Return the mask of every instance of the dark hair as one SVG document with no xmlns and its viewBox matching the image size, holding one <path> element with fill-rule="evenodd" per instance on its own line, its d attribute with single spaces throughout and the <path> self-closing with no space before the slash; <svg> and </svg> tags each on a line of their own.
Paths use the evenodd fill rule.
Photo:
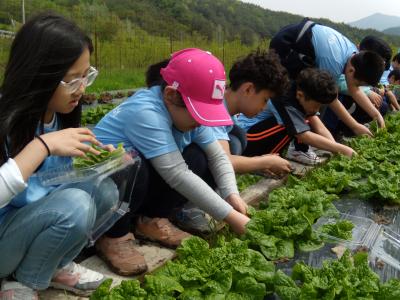
<svg viewBox="0 0 400 300">
<path fill-rule="evenodd" d="M 327 71 L 322 70 L 314 68 L 308 68 L 301 71 L 296 80 L 297 89 L 303 92 L 306 100 L 313 100 L 322 104 L 329 104 L 337 98 L 338 90 L 336 83 L 332 75 Z"/>
<path fill-rule="evenodd" d="M 272 50 L 268 52 L 259 50 L 251 53 L 245 57 L 238 60 L 234 63 L 229 73 L 230 85 L 231 89 L 235 91 L 245 82 L 249 82 L 253 83 L 257 92 L 264 90 L 268 90 L 272 92 L 277 96 L 281 95 L 288 88 L 289 82 L 287 71 L 281 64 L 278 55 Z"/>
<path fill-rule="evenodd" d="M 385 67 L 385 63 L 381 56 L 374 52 L 370 51 L 361 51 L 353 55 L 350 61 L 355 70 L 354 77 L 358 80 L 362 81 L 368 85 L 375 86 L 379 81 L 383 73 Z"/>
<path fill-rule="evenodd" d="M 164 85 L 164 89 L 166 85 L 166 83 L 160 73 L 161 69 L 166 67 L 171 59 L 166 59 L 150 66 L 149 66 L 146 72 L 146 85 L 149 89 L 153 86 L 160 85 Z"/>
<path fill-rule="evenodd" d="M 389 69 L 391 65 L 392 49 L 391 48 L 387 42 L 375 36 L 370 35 L 363 38 L 359 45 L 360 51 L 372 51 L 378 54 L 384 59 L 385 63 L 385 70 L 389 70 Z"/>
<path fill-rule="evenodd" d="M 393 70 L 389 73 L 388 78 L 389 78 L 393 76 L 394 76 L 394 80 L 396 81 L 400 80 L 400 70 L 396 69 L 397 70 Z"/>
<path fill-rule="evenodd" d="M 400 53 L 398 53 L 393 57 L 392 61 L 397 61 L 395 62 L 400 63 Z"/>
<path fill-rule="evenodd" d="M 164 91 L 164 90 L 168 84 L 167 83 L 162 77 L 160 73 L 161 69 L 167 67 L 168 63 L 169 63 L 170 59 L 166 59 L 164 60 L 149 66 L 146 72 L 146 84 L 147 88 L 151 88 L 151 87 L 159 85 L 160 86 L 162 91 Z M 183 107 L 187 107 L 183 100 L 182 96 L 180 92 L 176 90 L 176 92 L 179 96 L 181 101 L 181 104 L 176 104 Z"/>
<path fill-rule="evenodd" d="M 0 162 L 4 162 L 7 157 L 5 148 L 8 143 L 8 156 L 12 157 L 19 153 L 33 138 L 38 127 L 43 131 L 44 116 L 51 98 L 64 76 L 70 68 L 81 55 L 86 47 L 91 53 L 93 49 L 90 38 L 81 31 L 75 24 L 61 16 L 47 11 L 34 17 L 24 24 L 15 37 L 11 46 L 9 58 L 5 71 L 3 83 L 1 87 L 0 112 L 0 125 L 1 129 L 0 138 Z M 57 114 L 61 128 L 78 127 L 80 123 L 81 107 L 77 106 L 70 114 Z"/>
</svg>

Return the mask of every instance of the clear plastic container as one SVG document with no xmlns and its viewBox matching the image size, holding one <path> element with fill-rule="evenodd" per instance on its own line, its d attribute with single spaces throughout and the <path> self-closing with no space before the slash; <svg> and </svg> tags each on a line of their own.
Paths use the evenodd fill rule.
<svg viewBox="0 0 400 300">
<path fill-rule="evenodd" d="M 129 206 L 132 198 L 132 194 L 140 164 L 140 158 L 136 151 L 130 151 L 99 164 L 90 167 L 79 169 L 75 169 L 70 165 L 66 165 L 37 174 L 43 186 L 58 185 L 57 189 L 76 188 L 82 189 L 90 194 L 96 205 L 97 214 L 95 223 L 91 231 L 87 233 L 89 240 L 89 246 L 92 246 L 97 239 L 109 229 L 124 215 L 129 211 Z"/>
<path fill-rule="evenodd" d="M 381 277 L 385 281 L 392 278 L 400 278 L 400 235 L 397 233 L 391 230 L 385 225 L 381 225 L 370 251 L 370 263 L 372 267 Z"/>
<path fill-rule="evenodd" d="M 41 172 L 37 175 L 39 179 L 44 186 L 51 186 L 63 184 L 74 183 L 85 181 L 93 179 L 98 176 L 117 169 L 121 166 L 125 165 L 138 156 L 135 151 L 132 151 L 123 153 L 119 156 L 113 157 L 100 163 L 95 165 L 77 169 L 72 166 L 72 163 L 61 166 Z"/>
<path fill-rule="evenodd" d="M 377 230 L 376 226 L 380 226 L 371 220 L 366 218 L 354 216 L 349 214 L 339 213 L 339 218 L 329 217 L 324 217 L 320 218 L 313 226 L 313 228 L 320 237 L 327 241 L 331 243 L 335 243 L 345 245 L 348 249 L 354 250 L 361 246 L 365 246 L 365 241 L 368 240 L 368 236 L 373 232 Z M 354 228 L 352 230 L 352 239 L 350 240 L 341 239 L 319 231 L 323 225 L 336 223 L 343 220 L 347 220 L 350 221 L 354 224 Z"/>
<path fill-rule="evenodd" d="M 320 218 L 317 223 L 312 226 L 320 236 L 327 241 L 327 245 L 320 251 L 315 253 L 310 253 L 308 263 L 313 266 L 321 266 L 323 260 L 334 257 L 331 248 L 335 245 L 342 245 L 351 250 L 356 250 L 362 247 L 369 252 L 369 256 L 370 264 L 373 270 L 380 275 L 381 279 L 385 281 L 392 278 L 399 278 L 400 272 L 400 235 L 387 227 L 388 226 L 378 224 L 369 219 L 346 214 L 340 213 L 338 218 Z M 332 224 L 342 220 L 349 220 L 354 224 L 352 240 L 345 240 L 317 231 L 323 224 Z"/>
</svg>

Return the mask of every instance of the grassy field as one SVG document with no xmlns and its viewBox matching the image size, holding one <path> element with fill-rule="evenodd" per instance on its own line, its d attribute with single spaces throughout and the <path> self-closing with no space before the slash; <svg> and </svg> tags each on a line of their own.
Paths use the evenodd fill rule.
<svg viewBox="0 0 400 300">
<path fill-rule="evenodd" d="M 236 59 L 247 54 L 259 46 L 266 47 L 265 45 L 258 45 L 248 46 L 243 44 L 238 40 L 223 43 L 214 41 L 210 41 L 193 37 L 176 41 L 170 40 L 166 37 L 161 37 L 151 36 L 140 30 L 136 30 L 135 34 L 129 35 L 129 31 L 120 33 L 111 41 L 96 41 L 93 37 L 95 48 L 91 58 L 93 66 L 97 67 L 100 73 L 94 84 L 88 88 L 87 92 L 93 92 L 97 93 L 106 91 L 137 88 L 145 86 L 145 72 L 148 66 L 169 57 L 172 52 L 186 48 L 195 47 L 210 51 L 224 63 L 227 73 L 231 66 Z M 11 39 L 0 38 L 0 83 L 1 83 L 11 44 Z"/>
<path fill-rule="evenodd" d="M 88 93 L 99 93 L 105 91 L 119 90 L 126 89 L 130 89 L 142 87 L 145 85 L 145 69 L 126 69 L 124 70 L 99 70 L 99 74 L 92 86 L 88 87 L 86 91 Z"/>
<path fill-rule="evenodd" d="M 1 38 L 0 39 L 0 83 L 1 83 L 3 78 L 5 66 L 6 63 L 8 58 L 9 49 L 11 45 L 11 39 Z"/>
</svg>

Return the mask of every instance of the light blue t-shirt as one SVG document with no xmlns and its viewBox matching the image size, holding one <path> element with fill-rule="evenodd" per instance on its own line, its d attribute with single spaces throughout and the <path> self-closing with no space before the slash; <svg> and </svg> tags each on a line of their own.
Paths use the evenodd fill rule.
<svg viewBox="0 0 400 300">
<path fill-rule="evenodd" d="M 178 150 L 181 152 L 191 143 L 195 143 L 204 148 L 207 145 L 217 140 L 209 127 L 201 126 L 193 130 L 186 132 L 181 132 L 174 127 L 169 113 L 164 103 L 160 86 L 155 86 L 149 89 L 141 89 L 105 116 L 96 126 L 93 131 L 97 139 L 104 144 L 112 144 L 115 146 L 119 143 L 123 142 L 125 148 L 134 148 L 144 155 L 145 159 L 149 159 Z"/>
<path fill-rule="evenodd" d="M 388 76 L 393 69 L 393 68 L 394 67 L 390 66 L 389 70 L 385 70 L 382 75 L 380 81 L 380 83 L 386 86 L 387 85 L 389 85 Z"/>
<path fill-rule="evenodd" d="M 237 122 L 239 126 L 247 132 L 251 127 L 260 122 L 269 118 L 274 117 L 279 125 L 284 125 L 284 123 L 281 118 L 278 112 L 272 102 L 272 101 L 269 100 L 266 106 L 266 108 L 254 117 L 252 118 L 248 118 L 242 114 L 239 115 Z"/>
<path fill-rule="evenodd" d="M 43 186 L 40 181 L 37 173 L 64 165 L 68 165 L 71 164 L 71 158 L 69 157 L 51 156 L 45 159 L 39 170 L 30 177 L 27 184 L 28 184 L 27 188 L 22 192 L 12 199 L 10 203 L 4 207 L 0 209 L 0 224 L 7 213 L 11 211 L 22 207 L 28 204 L 39 200 L 48 194 L 58 186 Z M 57 131 L 59 128 L 56 117 L 54 123 L 49 127 L 44 127 L 44 132 L 47 133 Z"/>
<path fill-rule="evenodd" d="M 231 126 L 224 126 L 212 127 L 211 129 L 213 133 L 215 138 L 218 140 L 225 140 L 229 141 L 230 140 L 229 135 L 233 128 L 233 125 L 229 125 Z"/>
<path fill-rule="evenodd" d="M 358 52 L 357 46 L 350 41 L 350 40 L 340 33 L 332 28 L 317 24 L 312 27 L 312 43 L 314 47 L 317 68 L 329 71 L 334 77 L 337 80 L 344 70 L 346 64 L 351 55 Z"/>
<path fill-rule="evenodd" d="M 347 84 L 346 79 L 344 74 L 341 74 L 338 79 L 337 82 L 338 88 L 338 92 L 339 94 L 350 95 L 349 93 Z M 371 92 L 371 87 L 369 86 L 360 86 L 359 88 L 368 96 Z"/>
<path fill-rule="evenodd" d="M 229 141 L 230 140 L 229 135 L 233 128 L 233 125 L 230 125 L 226 126 L 221 126 L 211 127 L 211 129 L 214 135 L 217 140 L 225 140 Z M 231 116 L 231 118 L 235 125 L 236 123 L 237 125 L 237 115 L 233 115 L 235 116 Z M 224 104 L 227 110 L 228 112 L 229 110 L 228 109 L 226 100 L 224 100 Z"/>
</svg>

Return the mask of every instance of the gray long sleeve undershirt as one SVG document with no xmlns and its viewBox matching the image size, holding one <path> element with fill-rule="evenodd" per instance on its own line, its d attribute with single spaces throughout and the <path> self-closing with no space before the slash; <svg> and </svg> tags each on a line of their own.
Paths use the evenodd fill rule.
<svg viewBox="0 0 400 300">
<path fill-rule="evenodd" d="M 239 193 L 236 185 L 236 181 L 233 168 L 227 156 L 217 141 L 206 146 L 204 150 L 208 158 L 208 162 L 210 170 L 215 180 L 223 198 L 216 193 L 211 187 L 198 176 L 189 169 L 180 152 L 176 151 L 150 159 L 152 165 L 160 175 L 172 188 L 176 190 L 195 205 L 209 214 L 214 218 L 218 220 L 224 219 L 232 211 L 233 207 L 223 199 L 234 193 Z"/>
</svg>

